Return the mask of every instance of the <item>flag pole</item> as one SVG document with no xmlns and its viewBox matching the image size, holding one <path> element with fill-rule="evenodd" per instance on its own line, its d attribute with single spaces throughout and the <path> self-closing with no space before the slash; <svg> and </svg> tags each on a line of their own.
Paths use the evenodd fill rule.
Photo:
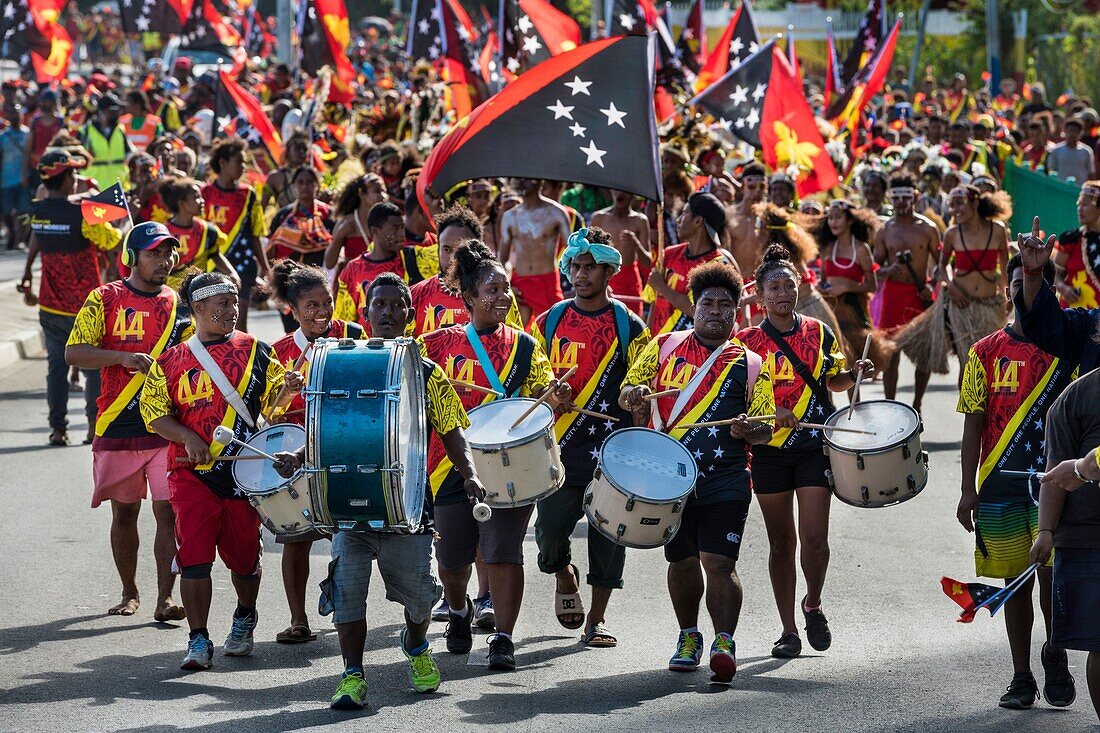
<svg viewBox="0 0 1100 733">
<path fill-rule="evenodd" d="M 129 205 L 128 198 L 125 194 L 125 190 L 122 197 L 126 211 L 129 224 L 131 229 L 134 227 L 134 223 Z M 122 188 L 121 179 L 120 177 L 116 179 L 120 189 Z"/>
<path fill-rule="evenodd" d="M 503 74 L 504 66 L 504 53 L 503 49 L 504 39 L 505 4 L 508 0 L 500 0 L 498 7 L 496 60 L 497 62 L 497 82 L 494 86 L 494 93 L 500 91 L 504 85 L 504 78 Z"/>
</svg>

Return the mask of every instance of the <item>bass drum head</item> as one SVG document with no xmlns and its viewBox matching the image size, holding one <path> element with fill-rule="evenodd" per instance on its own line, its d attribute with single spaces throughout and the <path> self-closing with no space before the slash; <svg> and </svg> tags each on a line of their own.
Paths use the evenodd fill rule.
<svg viewBox="0 0 1100 733">
<path fill-rule="evenodd" d="M 677 440 L 661 432 L 641 427 L 633 427 L 616 431 L 604 441 L 599 454 L 599 470 L 617 487 L 638 498 L 658 502 L 664 502 L 682 498 L 693 490 L 697 477 L 697 468 L 691 453 Z"/>
<path fill-rule="evenodd" d="M 427 453 L 426 428 L 426 416 L 423 408 L 426 393 L 421 360 L 412 341 L 397 340 L 393 344 L 391 363 L 391 377 L 399 391 L 399 396 L 396 420 L 397 430 L 389 436 L 387 449 L 394 455 L 404 468 L 398 493 L 409 531 L 414 531 L 419 527 L 422 517 L 427 479 L 426 457 Z"/>
<path fill-rule="evenodd" d="M 260 495 L 272 493 L 282 486 L 292 482 L 294 478 L 285 478 L 278 474 L 272 462 L 266 459 L 237 461 L 232 463 L 232 475 L 237 486 L 246 493 Z M 269 426 L 253 434 L 245 443 L 271 455 L 280 452 L 293 452 L 303 447 L 306 441 L 306 434 L 303 428 L 295 424 L 283 423 Z M 240 455 L 255 455 L 250 451 L 242 449 Z"/>
<path fill-rule="evenodd" d="M 904 442 L 920 429 L 920 417 L 912 407 L 904 403 L 891 400 L 873 400 L 857 403 L 851 419 L 847 417 L 851 407 L 842 408 L 827 419 L 826 424 L 869 432 L 873 434 L 864 434 L 835 431 L 825 431 L 824 440 L 830 447 L 849 452 L 870 452 L 889 449 Z"/>
<path fill-rule="evenodd" d="M 553 424 L 554 418 L 553 412 L 546 404 L 541 404 L 517 426 L 513 429 L 512 424 L 537 401 L 527 398 L 510 398 L 496 400 L 471 409 L 468 413 L 471 424 L 465 432 L 469 444 L 473 447 L 481 449 L 493 449 L 506 448 L 526 443 L 531 437 L 547 430 Z"/>
</svg>

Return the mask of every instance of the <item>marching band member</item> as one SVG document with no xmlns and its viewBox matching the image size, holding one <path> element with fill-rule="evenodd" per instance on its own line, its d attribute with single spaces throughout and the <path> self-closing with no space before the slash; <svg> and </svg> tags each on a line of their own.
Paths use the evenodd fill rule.
<svg viewBox="0 0 1100 733">
<path fill-rule="evenodd" d="M 430 567 L 434 529 L 430 488 L 426 485 L 425 513 L 419 532 L 408 535 L 373 531 L 337 532 L 333 538 L 329 578 L 322 584 L 322 603 L 333 612 L 345 668 L 338 687 L 331 699 L 331 707 L 338 709 L 362 709 L 367 688 L 364 678 L 363 655 L 367 627 L 365 617 L 372 560 L 377 562 L 388 598 L 404 605 L 406 626 L 401 632 L 401 648 L 411 666 L 410 675 L 416 692 L 434 692 L 440 685 L 440 673 L 426 637 L 432 609 L 442 590 Z M 441 368 L 426 359 L 422 362 L 425 376 L 427 421 L 459 475 L 465 495 L 481 499 L 484 495 L 462 430 L 470 424 L 459 398 Z M 396 275 L 384 272 L 366 289 L 367 311 L 374 336 L 390 339 L 402 336 L 413 315 L 409 287 Z M 288 477 L 304 462 L 304 447 L 296 453 L 280 453 L 277 468 Z"/>
<path fill-rule="evenodd" d="M 821 321 L 795 312 L 801 274 L 783 246 L 771 245 L 754 276 L 766 315 L 760 325 L 740 331 L 737 338 L 762 357 L 771 376 L 777 410 L 774 435 L 764 444 L 753 448 L 752 485 L 765 522 L 770 544 L 769 569 L 775 599 L 783 629 L 771 652 L 774 658 L 798 657 L 802 647 L 795 621 L 794 604 L 796 581 L 795 548 L 801 541 L 801 561 L 808 592 L 801 605 L 805 617 L 808 640 L 815 650 L 824 651 L 832 644 L 827 620 L 821 609 L 821 596 L 829 560 L 828 527 L 831 496 L 826 475 L 829 467 L 819 430 L 798 427 L 799 421 L 823 420 L 835 411 L 829 392 L 849 390 L 856 383 L 855 369 L 844 371 L 846 360 L 835 333 Z M 855 363 L 870 380 L 875 372 L 872 360 L 863 360 Z M 795 526 L 794 504 L 798 500 L 798 530 Z"/>
<path fill-rule="evenodd" d="M 246 333 L 235 330 L 239 307 L 237 288 L 227 275 L 220 273 L 197 273 L 185 279 L 180 288 L 181 301 L 191 309 L 196 334 L 188 341 L 164 352 L 150 367 L 140 400 L 140 412 L 148 427 L 172 443 L 168 458 L 170 501 L 176 516 L 177 551 L 174 564 L 182 576 L 180 585 L 190 630 L 189 649 L 180 668 L 187 670 L 210 669 L 214 650 L 206 627 L 212 593 L 210 573 L 216 552 L 231 570 L 238 604 L 223 651 L 227 656 L 246 656 L 253 650 L 253 634 L 258 618 L 255 606 L 260 580 L 260 518 L 233 480 L 230 463 L 216 459 L 239 454 L 239 445 L 210 444 L 214 429 L 224 425 L 243 438 L 262 413 L 271 414 L 286 406 L 304 384 L 299 372 L 286 372 L 273 349 Z"/>
<path fill-rule="evenodd" d="M 609 284 L 623 261 L 608 232 L 594 226 L 571 234 L 558 266 L 573 285 L 576 297 L 559 303 L 536 319 L 532 334 L 549 357 L 554 372 L 563 374 L 575 365 L 580 368 L 570 380 L 578 407 L 608 415 L 606 420 L 573 411 L 559 412 L 554 426 L 566 472 L 565 485 L 539 503 L 535 526 L 541 572 L 556 575 L 555 612 L 560 624 L 570 630 L 585 627 L 581 639 L 588 647 L 614 647 L 618 641 L 605 624 L 605 614 L 612 590 L 622 587 L 626 547 L 614 543 L 599 532 L 589 530 L 587 540 L 590 571 L 586 581 L 592 588 L 592 606 L 586 618 L 580 592 L 580 574 L 571 560 L 570 534 L 584 514 L 582 502 L 587 485 L 591 482 L 602 442 L 615 427 L 614 419 L 629 426 L 630 413 L 618 405 L 617 392 L 630 366 L 650 339 L 645 323 L 624 304 L 608 297 Z"/>
<path fill-rule="evenodd" d="M 166 225 L 170 234 L 179 241 L 179 256 L 175 267 L 169 276 L 168 285 L 177 289 L 193 267 L 204 272 L 212 268 L 228 275 L 240 287 L 240 277 L 222 252 L 227 243 L 226 235 L 215 225 L 202 219 L 205 205 L 200 182 L 190 178 L 168 178 L 161 183 L 158 190 L 171 215 Z"/>
<path fill-rule="evenodd" d="M 175 260 L 177 241 L 162 224 L 149 222 L 137 225 L 124 240 L 123 260 L 130 268 L 129 276 L 91 291 L 77 315 L 66 348 L 66 363 L 82 368 L 101 370 L 101 387 L 93 444 L 93 508 L 108 500 L 112 510 L 111 543 L 113 557 L 122 582 L 122 601 L 108 610 L 109 615 L 134 615 L 141 602 L 136 580 L 139 540 L 137 523 L 142 499 L 151 497 L 156 526 L 154 545 L 158 591 L 154 619 L 161 622 L 185 619 L 184 607 L 176 605 L 171 595 L 176 582 L 170 566 L 175 552 L 174 515 L 170 505 L 167 477 L 167 441 L 147 429 L 139 410 L 139 395 L 152 362 L 167 349 L 178 345 L 191 327 L 174 291 L 165 284 Z"/>
<path fill-rule="evenodd" d="M 497 629 L 489 644 L 489 669 L 515 670 L 513 635 L 524 588 L 522 544 L 534 506 L 495 509 L 490 520 L 480 524 L 474 520 L 467 502 L 470 493 L 446 456 L 439 440 L 431 440 L 428 463 L 435 504 L 435 515 L 439 536 L 436 549 L 446 599 L 451 610 L 446 633 L 448 652 L 459 654 L 468 653 L 472 646 L 473 605 L 466 592 L 478 547 L 487 566 Z M 420 340 L 424 355 L 443 367 L 449 378 L 468 382 L 512 396 L 541 396 L 554 377 L 545 354 L 533 338 L 505 324 L 514 299 L 504 268 L 481 241 L 470 241 L 458 248 L 444 282 L 451 289 L 460 292 L 471 319 L 467 326 L 455 326 L 426 334 Z M 457 391 L 467 411 L 484 402 L 487 395 L 463 387 Z M 573 391 L 564 383 L 553 393 L 558 402 L 570 402 Z"/>
<path fill-rule="evenodd" d="M 652 412 L 653 427 L 664 429 L 694 454 L 698 469 L 698 481 L 683 510 L 680 528 L 663 550 L 669 563 L 668 589 L 680 629 L 675 655 L 669 660 L 669 670 L 690 671 L 699 667 L 704 639 L 698 629 L 698 611 L 706 577 L 706 602 L 716 634 L 710 650 L 711 681 L 729 684 L 736 672 L 734 633 L 740 613 L 743 592 L 736 568 L 751 497 L 747 446 L 766 443 L 772 436 L 772 426 L 764 422 L 750 422 L 746 417 L 775 414 L 771 377 L 758 356 L 732 338 L 743 283 L 734 266 L 716 261 L 692 270 L 689 284 L 694 303 L 694 330 L 660 335 L 646 346 L 627 374 L 619 399 L 621 406 L 637 413 L 646 409 L 650 392 L 680 389 L 679 395 L 658 398 Z M 728 430 L 716 427 L 684 429 L 676 425 L 732 419 Z"/>
<path fill-rule="evenodd" d="M 286 259 L 275 262 L 271 277 L 271 289 L 277 300 L 289 307 L 300 327 L 271 345 L 285 369 L 291 370 L 300 359 L 303 379 L 308 379 L 310 353 L 303 355 L 317 338 L 363 338 L 364 330 L 357 324 L 333 319 L 333 296 L 328 279 L 321 269 Z M 315 530 L 300 535 L 276 535 L 276 542 L 284 545 L 281 559 L 283 582 L 291 614 L 290 627 L 276 635 L 276 641 L 282 643 L 300 643 L 316 639 L 310 628 L 305 606 L 312 543 L 326 536 Z M 305 402 L 302 394 L 294 395 L 283 420 L 304 427 Z"/>
<path fill-rule="evenodd" d="M 1026 338 L 1018 321 L 980 340 L 972 347 L 965 367 L 957 410 L 965 415 L 962 443 L 962 492 L 957 511 L 958 522 L 969 532 L 975 533 L 975 567 L 978 576 L 1005 579 L 1006 585 L 1030 568 L 1029 548 L 1038 536 L 1039 510 L 1031 498 L 1035 479 L 1007 475 L 1002 471 L 1039 472 L 1045 467 L 1043 424 L 1051 404 L 1076 376 L 1076 364 L 1044 353 Z M 1005 604 L 1005 620 L 1014 675 L 998 705 L 1011 709 L 1030 709 L 1038 696 L 1038 687 L 1030 663 L 1032 629 L 1034 618 L 1033 598 L 1034 582 L 1030 577 Z M 1043 695 L 1050 705 L 1067 706 L 1075 697 L 1073 676 L 1069 673 L 1065 649 L 1052 646 L 1047 632 L 1040 657 L 1046 675 Z M 1037 572 L 1041 609 L 1049 631 L 1051 619 L 1051 568 L 1042 566 Z M 1007 269 L 1010 299 L 1023 287 L 1024 271 L 1019 254 L 1010 258 Z M 1055 267 L 1049 260 L 1042 268 L 1046 288 L 1055 288 Z"/>
</svg>

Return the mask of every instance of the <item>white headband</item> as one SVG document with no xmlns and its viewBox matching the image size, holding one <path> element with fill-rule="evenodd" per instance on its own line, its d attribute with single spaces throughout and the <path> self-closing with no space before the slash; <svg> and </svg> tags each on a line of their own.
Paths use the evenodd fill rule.
<svg viewBox="0 0 1100 733">
<path fill-rule="evenodd" d="M 224 282 L 217 283 L 202 287 L 192 292 L 189 298 L 190 302 L 193 303 L 218 295 L 225 294 L 239 294 L 236 288 L 232 283 Z"/>
</svg>

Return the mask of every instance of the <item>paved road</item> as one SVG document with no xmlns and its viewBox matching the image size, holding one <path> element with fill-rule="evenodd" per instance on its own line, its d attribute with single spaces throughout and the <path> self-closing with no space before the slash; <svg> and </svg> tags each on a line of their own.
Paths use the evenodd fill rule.
<svg viewBox="0 0 1100 733">
<path fill-rule="evenodd" d="M 767 655 L 779 631 L 766 572 L 767 543 L 758 510 L 751 512 L 740 567 L 747 597 L 738 633 L 739 671 L 732 688 L 711 689 L 703 672 L 678 676 L 663 669 L 677 632 L 664 587 L 665 566 L 660 551 L 631 551 L 626 568 L 626 590 L 614 596 L 610 621 L 622 644 L 614 650 L 585 650 L 552 617 L 552 585 L 534 566 L 534 540 L 528 537 L 527 596 L 517 632 L 519 672 L 495 675 L 445 653 L 439 624 L 431 630 L 445 682 L 437 695 L 419 696 L 411 691 L 397 641 L 401 610 L 372 589 L 367 663 L 370 707 L 360 714 L 335 713 L 325 705 L 341 666 L 332 624 L 312 614 L 318 642 L 289 648 L 272 640 L 288 622 L 279 575 L 279 549 L 269 542 L 255 655 L 235 661 L 218 655 L 213 671 L 186 675 L 177 669 L 186 643 L 185 630 L 153 623 L 148 605 L 132 618 L 108 618 L 103 611 L 117 600 L 117 581 L 108 551 L 109 510 L 90 511 L 90 456 L 86 447 L 46 448 L 43 361 L 28 361 L 0 376 L 0 474 L 6 477 L 0 528 L 0 731 L 142 731 L 146 733 L 373 729 L 463 731 L 498 723 L 510 730 L 648 730 L 845 731 L 1061 731 L 1086 729 L 1096 722 L 1083 693 L 1069 710 L 1003 711 L 995 703 L 1011 676 L 1002 620 L 983 616 L 970 626 L 954 623 L 957 610 L 938 588 L 941 575 L 972 579 L 972 541 L 954 521 L 962 419 L 954 413 L 954 379 L 936 378 L 926 406 L 925 448 L 931 452 L 932 483 L 918 498 L 898 507 L 874 511 L 834 504 L 832 567 L 825 600 L 834 633 L 834 649 L 783 663 Z M 218 645 L 227 632 L 231 606 L 228 573 L 218 565 L 210 630 Z M 140 581 L 146 593 L 154 592 L 151 550 L 141 558 Z M 323 575 L 327 547 L 316 547 L 311 585 Z M 146 549 L 151 548 L 152 517 L 147 510 L 141 519 Z M 1070 653 L 1074 674 L 1083 681 L 1083 654 Z M 84 432 L 78 415 L 73 433 Z"/>
</svg>

